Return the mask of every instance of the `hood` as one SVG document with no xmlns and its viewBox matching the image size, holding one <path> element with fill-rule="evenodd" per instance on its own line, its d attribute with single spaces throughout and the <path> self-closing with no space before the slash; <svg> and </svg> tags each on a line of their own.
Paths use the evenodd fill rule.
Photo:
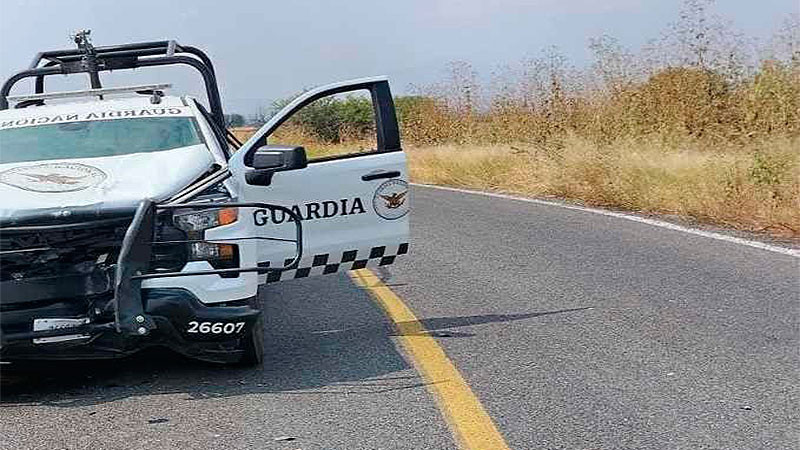
<svg viewBox="0 0 800 450">
<path fill-rule="evenodd" d="M 215 160 L 203 144 L 188 147 L 148 153 L 140 153 L 106 157 L 4 164 L 0 164 L 0 220 L 13 222 L 26 217 L 48 214 L 56 216 L 68 216 L 71 209 L 101 213 L 106 210 L 134 209 L 142 199 L 148 198 L 157 201 L 165 200 L 188 185 L 212 167 Z"/>
</svg>

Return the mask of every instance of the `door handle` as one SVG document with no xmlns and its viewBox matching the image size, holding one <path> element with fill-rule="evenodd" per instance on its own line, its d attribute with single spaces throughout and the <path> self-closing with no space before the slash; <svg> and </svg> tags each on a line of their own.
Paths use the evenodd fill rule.
<svg viewBox="0 0 800 450">
<path fill-rule="evenodd" d="M 364 181 L 369 181 L 378 179 L 389 178 L 393 178 L 401 176 L 401 171 L 378 171 L 380 172 L 375 172 L 363 175 L 361 178 Z"/>
</svg>

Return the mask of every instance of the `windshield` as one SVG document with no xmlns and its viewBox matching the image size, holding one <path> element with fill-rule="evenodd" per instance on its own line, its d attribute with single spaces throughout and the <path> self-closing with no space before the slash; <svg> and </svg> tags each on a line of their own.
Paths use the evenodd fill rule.
<svg viewBox="0 0 800 450">
<path fill-rule="evenodd" d="M 160 118 L 142 118 L 117 120 L 73 122 L 0 130 L 0 163 L 10 163 L 47 160 L 102 157 L 161 151 L 203 143 L 193 118 L 189 117 L 162 117 Z"/>
</svg>

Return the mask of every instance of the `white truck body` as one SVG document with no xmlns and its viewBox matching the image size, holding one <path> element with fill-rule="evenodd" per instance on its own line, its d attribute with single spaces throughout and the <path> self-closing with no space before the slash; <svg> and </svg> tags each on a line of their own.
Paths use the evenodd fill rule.
<svg viewBox="0 0 800 450">
<path fill-rule="evenodd" d="M 192 97 L 133 95 L 118 97 L 93 92 L 88 101 L 71 93 L 44 103 L 45 95 L 30 96 L 35 105 L 0 111 L 0 235 L 3 239 L 2 284 L 4 301 L 18 308 L 45 291 L 50 299 L 75 295 L 92 305 L 87 314 L 67 314 L 32 308 L 24 320 L 33 321 L 33 330 L 20 332 L 21 321 L 3 328 L 3 351 L 10 341 L 34 343 L 36 348 L 88 343 L 93 332 L 151 335 L 181 343 L 166 343 L 192 356 L 214 360 L 223 359 L 203 339 L 246 339 L 259 327 L 252 323 L 261 311 L 243 310 L 239 305 L 253 302 L 262 284 L 391 264 L 408 252 L 409 202 L 406 164 L 386 78 L 378 77 L 339 83 L 306 92 L 278 113 L 235 152 L 230 149 L 219 126 Z M 269 146 L 267 140 L 276 128 L 308 103 L 327 96 L 361 90 L 371 91 L 376 117 L 377 149 L 306 161 L 303 149 Z M 69 268 L 70 276 L 96 277 L 102 271 L 104 292 L 116 293 L 105 303 L 91 303 L 99 288 L 88 289 L 86 295 L 72 292 L 52 275 L 45 279 L 31 275 L 67 253 L 50 248 L 45 235 L 54 229 L 69 236 L 71 227 L 124 210 L 133 218 L 120 252 L 97 253 Z M 135 234 L 160 233 L 135 229 L 144 203 L 170 211 L 171 229 L 187 222 L 183 240 L 152 243 L 153 248 L 166 243 L 189 255 L 178 268 L 126 271 L 122 262 L 138 249 L 126 244 Z M 209 209 L 215 220 L 226 220 L 194 230 L 193 225 L 211 217 L 180 208 L 200 202 L 220 204 Z M 235 266 L 220 270 L 213 259 L 233 247 L 236 253 Z M 300 158 L 292 164 L 269 166 L 280 158 Z M 74 334 L 59 334 L 54 325 L 75 329 Z M 121 307 L 121 292 L 135 308 Z"/>
</svg>

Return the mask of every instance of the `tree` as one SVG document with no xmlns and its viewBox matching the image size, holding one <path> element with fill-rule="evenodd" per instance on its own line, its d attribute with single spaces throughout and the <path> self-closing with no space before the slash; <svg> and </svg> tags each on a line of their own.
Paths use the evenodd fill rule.
<svg viewBox="0 0 800 450">
<path fill-rule="evenodd" d="M 235 114 L 225 114 L 225 123 L 227 128 L 234 127 L 240 127 L 245 125 L 245 117 L 240 114 L 233 113 Z"/>
</svg>

